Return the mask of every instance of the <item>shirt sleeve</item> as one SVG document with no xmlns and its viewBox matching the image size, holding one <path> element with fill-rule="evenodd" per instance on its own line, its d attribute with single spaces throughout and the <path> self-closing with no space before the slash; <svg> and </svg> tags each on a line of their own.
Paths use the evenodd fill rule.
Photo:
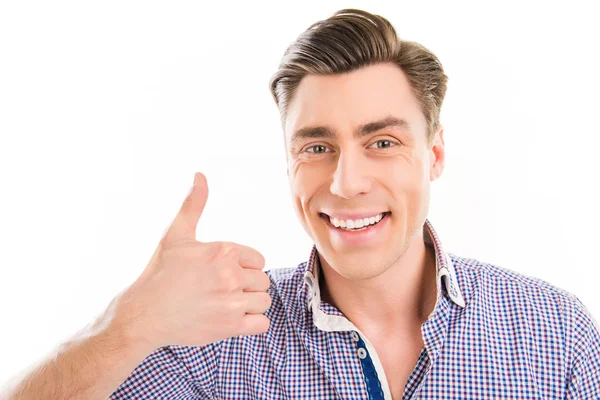
<svg viewBox="0 0 600 400">
<path fill-rule="evenodd" d="M 170 346 L 159 348 L 147 357 L 141 364 L 137 366 L 123 383 L 111 395 L 107 400 L 142 399 L 163 399 L 184 400 L 211 399 L 216 397 L 217 358 L 219 345 L 215 343 L 203 347 Z"/>
<path fill-rule="evenodd" d="M 600 399 L 600 329 L 597 322 L 591 314 L 576 297 L 575 314 L 573 330 L 574 332 L 574 359 L 571 370 L 570 378 L 568 383 L 566 399 L 571 400 L 576 400 Z"/>
</svg>

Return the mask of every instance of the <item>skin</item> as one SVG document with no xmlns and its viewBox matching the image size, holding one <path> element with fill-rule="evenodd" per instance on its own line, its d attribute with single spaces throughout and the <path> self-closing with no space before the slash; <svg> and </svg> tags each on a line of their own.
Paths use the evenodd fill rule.
<svg viewBox="0 0 600 400">
<path fill-rule="evenodd" d="M 436 301 L 435 262 L 432 252 L 424 243 L 422 230 L 429 208 L 430 184 L 440 176 L 444 168 L 445 156 L 442 125 L 438 127 L 432 140 L 428 141 L 425 118 L 404 74 L 396 65 L 386 63 L 367 67 L 348 73 L 329 76 L 309 75 L 303 78 L 292 99 L 284 126 L 290 188 L 295 210 L 303 227 L 316 244 L 322 266 L 324 299 L 334 305 L 364 332 L 382 332 L 415 331 L 432 311 Z M 374 238 L 359 245 L 351 245 L 337 235 L 320 213 L 328 214 L 370 212 L 374 214 L 385 211 L 391 212 L 386 225 Z M 353 133 L 363 125 L 390 117 L 405 120 L 409 126 L 391 126 L 357 137 Z M 296 133 L 310 127 L 327 127 L 336 137 L 314 132 L 309 136 Z"/>
<path fill-rule="evenodd" d="M 441 126 L 431 144 L 426 141 L 425 120 L 402 72 L 392 65 L 377 65 L 346 74 L 327 77 L 309 76 L 303 79 L 291 104 L 285 127 L 290 185 L 296 211 L 304 228 L 317 245 L 324 275 L 323 299 L 337 307 L 373 342 L 380 355 L 394 399 L 401 398 L 402 389 L 422 345 L 419 327 L 435 303 L 435 276 L 433 255 L 423 243 L 422 228 L 428 209 L 430 182 L 438 178 L 443 170 L 444 148 Z M 264 259 L 256 250 L 230 242 L 203 243 L 196 239 L 195 232 L 208 195 L 206 179 L 197 173 L 196 182 L 140 277 L 113 300 L 105 312 L 94 324 L 63 344 L 53 353 L 0 390 L 0 399 L 106 399 L 138 364 L 156 348 L 170 344 L 201 345 L 237 335 L 259 334 L 269 329 L 269 322 L 263 313 L 271 306 L 268 295 L 269 279 L 263 271 Z M 349 245 L 331 230 L 319 213 L 325 210 L 330 213 L 345 213 L 390 211 L 390 217 L 374 238 L 360 245 Z M 411 130 L 388 127 L 357 137 L 352 134 L 361 125 L 387 117 L 404 118 Z M 336 137 L 305 137 L 295 140 L 294 132 L 309 126 L 328 126 Z"/>
<path fill-rule="evenodd" d="M 171 224 L 166 230 L 148 264 L 137 280 L 115 297 L 101 316 L 94 322 L 63 343 L 49 355 L 22 373 L 9 380 L 0 390 L 0 400 L 39 399 L 74 400 L 106 399 L 148 355 L 158 348 L 174 344 L 186 346 L 201 346 L 239 335 L 253 335 L 267 332 L 270 322 L 264 314 L 271 306 L 271 298 L 267 292 L 271 282 L 264 270 L 264 257 L 258 251 L 246 246 L 230 242 L 202 242 L 196 239 L 197 226 L 208 197 L 208 186 L 203 174 L 196 174 L 194 184 Z"/>
</svg>

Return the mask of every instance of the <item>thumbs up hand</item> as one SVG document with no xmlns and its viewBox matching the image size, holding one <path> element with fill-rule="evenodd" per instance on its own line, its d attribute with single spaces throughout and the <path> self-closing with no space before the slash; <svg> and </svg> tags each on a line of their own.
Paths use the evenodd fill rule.
<svg viewBox="0 0 600 400">
<path fill-rule="evenodd" d="M 114 299 L 108 309 L 110 325 L 134 340 L 143 340 L 153 348 L 171 345 L 199 346 L 236 336 L 258 334 L 268 331 L 270 321 L 263 313 L 270 307 L 271 299 L 266 292 L 270 285 L 269 277 L 262 270 L 265 264 L 264 256 L 250 247 L 228 242 L 203 243 L 196 240 L 196 229 L 208 197 L 208 188 L 204 174 L 196 173 L 193 186 L 174 219 L 164 234 L 144 271 L 137 280 Z"/>
</svg>

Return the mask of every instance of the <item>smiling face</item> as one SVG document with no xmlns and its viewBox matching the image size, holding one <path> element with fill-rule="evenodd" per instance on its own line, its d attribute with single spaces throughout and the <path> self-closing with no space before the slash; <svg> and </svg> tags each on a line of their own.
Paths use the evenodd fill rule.
<svg viewBox="0 0 600 400">
<path fill-rule="evenodd" d="M 417 237 L 421 236 L 429 205 L 430 183 L 442 174 L 444 159 L 443 133 L 440 125 L 429 145 L 425 119 L 408 81 L 398 66 L 388 63 L 361 68 L 350 73 L 326 76 L 308 75 L 302 79 L 289 106 L 285 127 L 289 182 L 295 209 L 304 228 L 313 240 L 322 258 L 338 273 L 348 279 L 366 279 L 378 276 L 394 265 Z"/>
</svg>

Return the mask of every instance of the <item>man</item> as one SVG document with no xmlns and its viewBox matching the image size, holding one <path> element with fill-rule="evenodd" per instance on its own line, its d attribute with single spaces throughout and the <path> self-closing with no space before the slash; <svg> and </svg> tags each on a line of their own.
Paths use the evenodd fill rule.
<svg viewBox="0 0 600 400">
<path fill-rule="evenodd" d="M 5 398 L 158 399 L 398 399 L 421 398 L 600 399 L 600 335 L 597 323 L 576 297 L 542 281 L 472 259 L 446 253 L 428 218 L 430 183 L 443 173 L 445 157 L 443 129 L 438 119 L 448 80 L 436 56 L 418 44 L 399 40 L 387 19 L 358 10 L 343 10 L 313 25 L 288 48 L 270 87 L 281 114 L 287 154 L 289 182 L 299 220 L 315 244 L 307 261 L 294 268 L 261 271 L 265 260 L 256 250 L 234 243 L 200 243 L 194 235 L 209 192 L 203 174 L 195 174 L 195 184 L 139 279 L 115 298 L 101 318 L 14 385 Z"/>
</svg>

